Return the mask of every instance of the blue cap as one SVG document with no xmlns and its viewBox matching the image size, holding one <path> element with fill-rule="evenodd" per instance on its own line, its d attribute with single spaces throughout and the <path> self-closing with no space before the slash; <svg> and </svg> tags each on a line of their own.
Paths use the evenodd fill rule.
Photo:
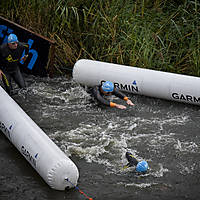
<svg viewBox="0 0 200 200">
<path fill-rule="evenodd" d="M 18 39 L 16 35 L 14 34 L 10 34 L 8 37 L 8 43 L 17 42 L 18 42 Z"/>
<path fill-rule="evenodd" d="M 138 163 L 136 167 L 136 171 L 139 172 L 146 172 L 148 169 L 148 163 L 146 161 L 142 161 Z"/>
<path fill-rule="evenodd" d="M 114 89 L 114 84 L 112 82 L 108 81 L 107 81 L 103 83 L 101 87 L 104 92 L 112 92 Z"/>
</svg>

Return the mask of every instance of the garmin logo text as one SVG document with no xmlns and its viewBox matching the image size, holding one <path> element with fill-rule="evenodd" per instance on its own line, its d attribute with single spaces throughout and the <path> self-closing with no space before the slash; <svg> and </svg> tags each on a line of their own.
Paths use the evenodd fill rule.
<svg viewBox="0 0 200 200">
<path fill-rule="evenodd" d="M 117 88 L 121 90 L 131 91 L 132 92 L 139 92 L 138 87 L 134 85 L 124 84 L 125 85 L 118 83 L 114 83 L 115 88 Z"/>
<path fill-rule="evenodd" d="M 124 90 L 134 92 L 139 92 L 138 86 L 135 84 L 134 85 L 132 84 L 133 85 L 128 84 L 124 84 L 113 82 L 115 88 L 116 88 L 120 90 Z M 102 80 L 101 83 L 101 85 L 106 81 Z"/>
<path fill-rule="evenodd" d="M 11 138 L 10 131 L 9 130 L 2 121 L 1 123 L 0 121 L 0 129 L 10 140 Z"/>
<path fill-rule="evenodd" d="M 188 101 L 189 102 L 200 103 L 200 97 L 197 98 L 197 97 L 189 95 L 180 94 L 176 93 L 172 93 L 172 98 L 177 100 Z"/>
<path fill-rule="evenodd" d="M 36 160 L 24 146 L 22 146 L 21 149 L 22 153 L 27 159 L 28 160 L 29 160 L 32 165 L 36 168 Z"/>
</svg>

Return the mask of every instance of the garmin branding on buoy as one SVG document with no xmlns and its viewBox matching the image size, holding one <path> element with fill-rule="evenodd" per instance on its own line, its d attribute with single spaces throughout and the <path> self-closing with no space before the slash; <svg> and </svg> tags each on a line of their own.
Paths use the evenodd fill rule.
<svg viewBox="0 0 200 200">
<path fill-rule="evenodd" d="M 191 76 L 165 72 L 128 66 L 97 61 L 83 59 L 76 62 L 73 69 L 73 79 L 77 82 L 83 85 L 90 86 L 100 85 L 105 81 L 111 81 L 114 83 L 115 87 L 123 91 L 152 97 L 170 100 L 187 103 L 191 104 L 200 105 L 200 88 L 198 87 L 200 84 L 200 78 L 198 77 Z"/>
<path fill-rule="evenodd" d="M 0 106 L 0 129 L 32 166 L 40 175 L 51 188 L 58 190 L 63 190 L 76 186 L 79 176 L 79 172 L 76 166 L 71 159 L 66 156 L 59 148 L 36 124 L 18 105 L 4 90 L 0 85 L 0 97 L 1 101 Z"/>
</svg>

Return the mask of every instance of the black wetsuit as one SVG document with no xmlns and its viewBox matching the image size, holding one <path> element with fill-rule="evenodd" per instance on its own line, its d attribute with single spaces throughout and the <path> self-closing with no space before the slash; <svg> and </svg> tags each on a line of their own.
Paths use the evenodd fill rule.
<svg viewBox="0 0 200 200">
<path fill-rule="evenodd" d="M 126 167 L 137 166 L 138 162 L 136 159 L 131 153 L 127 152 L 126 153 L 126 157 L 129 163 L 125 166 L 128 166 Z"/>
<path fill-rule="evenodd" d="M 96 86 L 92 88 L 91 92 L 95 99 L 96 99 L 101 103 L 105 105 L 113 107 L 112 104 L 111 100 L 110 102 L 109 99 L 106 99 L 106 95 L 105 95 L 102 93 L 100 88 L 102 87 L 100 86 Z M 111 95 L 115 95 L 115 96 L 120 98 L 121 99 L 126 100 L 127 97 L 123 93 L 118 90 L 119 89 L 114 88 L 113 93 L 112 91 Z"/>
<path fill-rule="evenodd" d="M 19 66 L 20 60 L 22 56 L 23 51 L 25 50 L 25 55 L 27 55 L 29 50 L 28 45 L 29 44 L 26 44 L 18 42 L 18 45 L 16 49 L 11 49 L 9 48 L 7 43 L 2 44 L 0 47 L 0 68 L 6 76 L 8 82 L 7 84 L 4 78 L 3 79 L 4 85 L 7 92 L 7 93 L 11 94 L 12 87 L 11 80 L 12 77 L 19 87 L 20 88 L 25 88 L 26 86 L 24 79 L 20 71 Z"/>
</svg>

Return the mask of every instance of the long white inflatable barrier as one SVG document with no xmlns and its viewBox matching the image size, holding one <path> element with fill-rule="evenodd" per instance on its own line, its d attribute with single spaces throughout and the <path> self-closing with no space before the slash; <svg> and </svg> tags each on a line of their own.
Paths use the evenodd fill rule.
<svg viewBox="0 0 200 200">
<path fill-rule="evenodd" d="M 90 60 L 83 59 L 76 62 L 73 69 L 73 79 L 77 82 L 83 85 L 90 86 L 100 85 L 104 81 L 108 80 L 114 82 L 115 87 L 123 91 L 152 97 L 159 98 L 192 104 L 200 105 L 200 78 L 191 76 L 152 70 L 128 66 L 109 63 Z"/>
<path fill-rule="evenodd" d="M 0 129 L 6 136 L 14 145 L 32 166 L 40 175 L 51 188 L 58 190 L 64 190 L 68 188 L 74 187 L 77 183 L 79 176 L 79 172 L 76 166 L 71 159 L 66 156 L 59 148 L 36 124 L 18 105 L 4 90 L 0 85 Z"/>
</svg>

